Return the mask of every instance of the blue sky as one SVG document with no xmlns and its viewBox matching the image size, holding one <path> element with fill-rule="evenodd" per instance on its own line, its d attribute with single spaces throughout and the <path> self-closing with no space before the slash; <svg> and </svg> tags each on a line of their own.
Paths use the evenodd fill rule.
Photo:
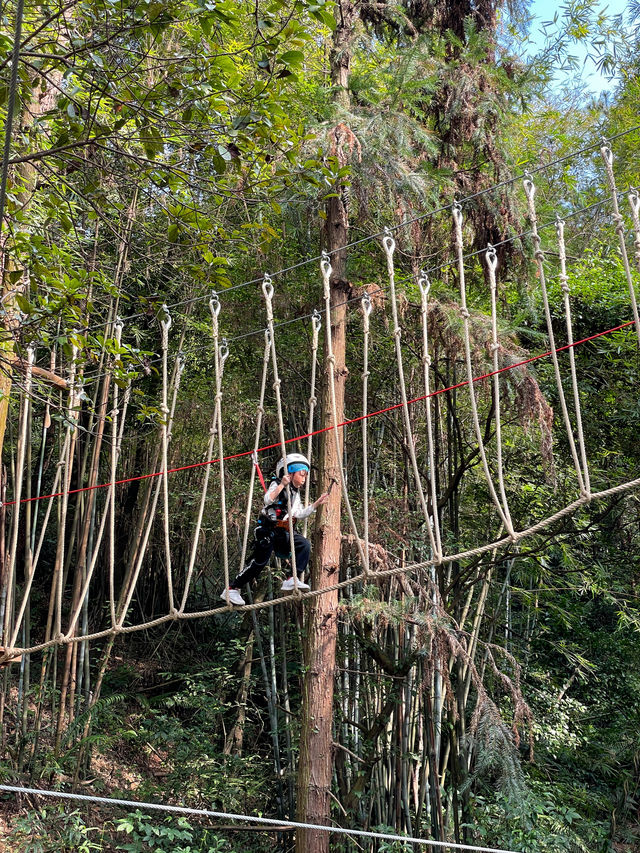
<svg viewBox="0 0 640 853">
<path fill-rule="evenodd" d="M 530 37 L 534 45 L 541 46 L 544 41 L 544 37 L 541 31 L 541 27 L 544 22 L 552 21 L 555 13 L 561 13 L 562 3 L 558 0 L 531 0 L 529 8 L 530 12 L 535 19 L 531 26 Z M 590 91 L 598 95 L 600 91 L 610 89 L 612 85 L 609 79 L 600 74 L 593 63 L 586 55 L 586 49 L 577 45 L 570 51 L 582 61 L 586 61 L 580 75 Z M 625 12 L 627 5 L 627 0 L 602 0 L 593 4 L 608 15 L 616 15 Z M 559 75 L 557 81 L 561 84 L 568 81 L 568 75 Z M 572 72 L 571 76 L 575 79 L 576 74 Z"/>
</svg>

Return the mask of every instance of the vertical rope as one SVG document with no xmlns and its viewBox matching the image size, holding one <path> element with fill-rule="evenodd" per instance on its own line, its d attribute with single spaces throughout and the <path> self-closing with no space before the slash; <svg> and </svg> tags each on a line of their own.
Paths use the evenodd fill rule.
<svg viewBox="0 0 640 853">
<path fill-rule="evenodd" d="M 148 519 L 139 551 L 137 555 L 135 568 L 125 596 L 123 589 L 124 601 L 120 610 L 116 627 L 117 632 L 121 630 L 135 590 L 144 559 L 150 535 L 155 519 L 156 510 L 162 485 L 162 480 L 158 479 L 152 500 Z M 175 367 L 175 378 L 173 386 L 172 404 L 168 416 L 167 425 L 169 442 L 171 437 L 171 427 L 173 423 L 178 391 L 185 364 L 184 358 L 180 352 L 176 360 Z"/>
<path fill-rule="evenodd" d="M 425 497 L 415 451 L 415 444 L 412 431 L 408 406 L 401 343 L 401 329 L 399 324 L 397 308 L 397 299 L 395 287 L 395 272 L 393 258 L 396 244 L 388 229 L 385 229 L 386 233 L 382 241 L 386 257 L 390 289 L 396 360 L 400 387 L 403 417 L 407 446 L 411 462 L 414 478 L 418 492 L 420 503 L 426 524 L 431 548 L 434 554 L 438 552 L 437 544 L 434 535 L 432 524 Z"/>
<path fill-rule="evenodd" d="M 429 353 L 428 334 L 428 298 L 430 287 L 430 282 L 425 272 L 421 272 L 418 281 L 421 297 L 421 310 L 423 341 L 423 354 L 422 358 L 424 378 L 425 398 L 429 461 L 429 470 L 431 493 L 433 527 L 437 548 L 433 556 L 439 563 L 442 558 L 442 549 L 437 496 L 437 485 L 431 403 L 430 377 L 429 372 L 431 361 L 431 357 Z"/>
<path fill-rule="evenodd" d="M 69 425 L 66 436 L 67 449 L 63 483 L 63 492 L 60 515 L 60 532 L 56 557 L 56 591 L 54 636 L 58 639 L 61 635 L 61 623 L 63 588 L 63 574 L 65 538 L 65 530 L 74 457 L 74 449 L 77 436 L 79 409 L 79 394 L 76 383 L 76 363 L 78 352 L 78 347 L 74 344 L 72 348 L 72 355 L 69 373 L 69 398 L 68 411 Z"/>
<path fill-rule="evenodd" d="M 571 424 L 566 402 L 559 366 L 549 304 L 544 267 L 544 254 L 541 248 L 541 240 L 537 228 L 537 217 L 534 200 L 536 188 L 531 177 L 526 177 L 523 182 L 526 195 L 534 245 L 534 257 L 536 262 L 543 300 L 544 309 L 556 384 L 573 461 L 581 494 L 588 494 L 578 458 Z"/>
<path fill-rule="evenodd" d="M 309 411 L 307 430 L 308 435 L 306 455 L 310 465 L 312 460 L 312 452 L 315 408 L 317 403 L 316 390 L 317 364 L 317 356 L 319 337 L 319 332 L 322 325 L 322 321 L 320 313 L 315 309 L 312 316 L 312 366 L 310 386 Z M 311 478 L 309 474 L 306 479 L 304 505 L 308 506 L 310 494 L 310 482 Z M 303 535 L 306 536 L 308 527 L 308 517 L 303 520 Z"/>
<path fill-rule="evenodd" d="M 498 340 L 497 311 L 497 289 L 496 272 L 498 260 L 494 247 L 489 243 L 484 257 L 487 265 L 490 288 L 491 302 L 492 336 L 491 348 L 493 364 L 493 389 L 496 431 L 496 451 L 499 487 L 502 504 L 505 509 L 505 514 L 510 516 L 504 484 L 503 453 L 500 399 L 500 391 L 499 358 L 500 344 Z"/>
<path fill-rule="evenodd" d="M 214 345 L 214 362 L 216 391 L 215 404 L 216 415 L 219 459 L 220 494 L 223 549 L 223 563 L 225 590 L 229 588 L 229 570 L 226 503 L 225 475 L 221 405 L 222 397 L 222 375 L 225 362 L 228 356 L 228 348 L 224 339 L 222 345 L 219 344 L 219 331 L 218 318 L 220 311 L 220 303 L 215 292 L 210 301 L 210 309 L 212 317 L 212 329 Z M 227 605 L 231 605 L 227 598 Z"/>
<path fill-rule="evenodd" d="M 285 475 L 287 473 L 286 458 L 286 449 L 280 387 L 281 383 L 278 375 L 277 356 L 275 341 L 273 319 L 273 309 L 272 302 L 274 290 L 271 278 L 268 274 L 265 274 L 262 286 L 266 304 L 267 318 L 271 349 L 271 356 L 274 380 L 273 385 L 275 393 L 280 443 Z M 295 594 L 299 595 L 295 553 L 293 519 L 291 509 L 291 493 L 287 484 L 286 489 L 288 510 L 288 524 L 290 540 L 290 554 L 292 574 Z"/>
<path fill-rule="evenodd" d="M 92 554 L 82 590 L 75 608 L 71 615 L 65 639 L 73 636 L 76 624 L 83 609 L 100 552 L 100 548 L 106 527 L 107 518 L 110 518 L 108 497 L 106 507 L 101 519 L 97 536 L 92 549 Z M 117 439 L 115 470 L 112 463 L 111 480 L 112 484 L 115 479 L 115 474 L 121 451 L 123 434 L 127 411 L 131 393 L 131 378 L 125 390 Z M 111 627 L 116 627 L 114 620 Z"/>
<path fill-rule="evenodd" d="M 21 425 L 18 442 L 15 476 L 15 490 L 9 558 L 6 576 L 5 616 L 2 632 L 3 641 L 7 644 L 12 617 L 14 589 L 14 580 L 20 522 L 20 515 L 27 437 L 27 429 L 29 422 L 29 414 L 31 402 L 32 372 L 35 355 L 35 347 L 31 344 L 27 350 L 27 359 L 23 400 Z"/>
<path fill-rule="evenodd" d="M 368 381 L 370 373 L 368 360 L 369 354 L 370 319 L 372 304 L 369 292 L 365 291 L 362 297 L 363 327 L 363 360 L 362 383 L 362 420 L 361 424 L 363 455 L 362 475 L 363 479 L 363 532 L 365 561 L 363 567 L 365 577 L 370 573 L 369 537 L 369 508 L 368 457 Z"/>
<path fill-rule="evenodd" d="M 634 233 L 634 247 L 636 266 L 640 273 L 640 197 L 636 188 L 631 188 L 627 197 L 631 208 Z M 635 296 L 635 288 L 634 293 Z"/>
<path fill-rule="evenodd" d="M 196 559 L 202 522 L 206 500 L 211 469 L 212 465 L 206 465 L 200 499 L 198 514 L 194 531 L 186 579 L 179 609 L 179 613 L 183 613 L 186 605 Z M 215 404 L 209 433 L 209 439 L 205 457 L 207 461 L 212 459 L 214 451 L 215 440 L 218 422 L 218 413 L 217 406 Z M 216 300 L 219 307 L 218 295 L 214 293 L 210 300 L 210 309 L 213 315 Z M 214 345 L 214 353 L 217 349 L 217 341 Z"/>
<path fill-rule="evenodd" d="M 249 531 L 253 513 L 253 499 L 258 461 L 257 452 L 259 447 L 262 423 L 264 415 L 264 402 L 271 346 L 269 330 L 265 334 L 265 340 L 259 401 L 257 409 L 257 414 L 254 444 L 254 450 L 251 458 L 252 462 L 249 488 L 240 561 L 240 572 L 244 566 L 248 545 Z"/>
<path fill-rule="evenodd" d="M 640 342 L 640 320 L 635 290 L 629 262 L 625 239 L 623 218 L 619 210 L 616 185 L 613 169 L 613 152 L 605 140 L 600 150 L 605 166 L 606 173 L 611 193 L 613 212 L 612 217 L 615 223 L 615 229 L 618 236 L 621 255 L 629 291 L 636 331 L 637 336 Z"/>
<path fill-rule="evenodd" d="M 466 302 L 466 291 L 463 249 L 462 224 L 463 219 L 460 206 L 457 202 L 452 209 L 454 222 L 455 238 L 461 302 L 460 313 L 463 319 L 465 353 L 468 389 L 469 389 L 473 423 L 484 475 L 493 501 L 499 513 L 501 520 L 510 536 L 514 539 L 516 538 L 512 522 L 507 508 L 502 506 L 495 489 L 488 464 L 482 432 L 480 425 L 476 398 L 471 355 L 469 320 L 470 314 Z"/>
<path fill-rule="evenodd" d="M 331 327 L 331 308 L 330 279 L 332 268 L 328 254 L 323 251 L 320 265 L 323 281 L 323 289 L 325 305 L 326 323 L 327 372 L 329 379 L 333 426 L 332 430 L 334 437 L 342 490 L 342 498 L 344 499 L 352 532 L 355 538 L 361 563 L 364 568 L 367 564 L 361 541 L 357 528 L 348 494 L 338 431 L 337 408 L 335 384 L 335 357 L 333 350 Z"/>
<path fill-rule="evenodd" d="M 564 235 L 564 221 L 558 216 L 556 226 L 560 266 L 559 279 L 563 293 L 565 317 L 569 350 L 570 370 L 571 374 L 578 442 L 586 491 L 590 493 L 590 479 L 581 412 L 581 407 L 575 360 L 575 351 L 573 345 L 573 340 L 572 318 L 570 300 L 570 293 L 566 268 L 566 251 Z"/>
<path fill-rule="evenodd" d="M 109 516 L 109 604 L 112 628 L 116 623 L 115 600 L 115 515 L 116 511 L 115 500 L 115 485 L 118 456 L 118 440 L 119 392 L 118 382 L 113 382 L 112 434 L 111 453 L 111 479 L 108 496 Z M 116 353 L 120 348 L 122 335 L 123 323 L 121 319 L 117 318 L 115 324 Z"/>
<path fill-rule="evenodd" d="M 172 614 L 175 610 L 171 558 L 170 537 L 169 501 L 168 476 L 169 410 L 168 405 L 168 373 L 167 369 L 168 349 L 168 333 L 172 323 L 171 317 L 166 306 L 163 306 L 163 317 L 160 322 L 162 333 L 162 402 L 161 409 L 163 414 L 162 433 L 162 483 L 164 515 L 164 536 L 166 571 L 169 605 L 169 609 Z"/>
</svg>

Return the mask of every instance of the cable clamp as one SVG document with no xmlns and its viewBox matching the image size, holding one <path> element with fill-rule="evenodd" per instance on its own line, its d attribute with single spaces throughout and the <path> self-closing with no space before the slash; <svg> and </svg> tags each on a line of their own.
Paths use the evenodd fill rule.
<svg viewBox="0 0 640 853">
<path fill-rule="evenodd" d="M 178 372 L 181 374 L 184 370 L 186 363 L 186 357 L 184 351 L 179 351 L 176 360 Z"/>
<path fill-rule="evenodd" d="M 630 205 L 635 216 L 637 217 L 640 211 L 640 196 L 637 188 L 631 186 L 629 189 L 629 193 L 628 198 Z"/>
<path fill-rule="evenodd" d="M 312 320 L 313 328 L 314 332 L 319 333 L 321 329 L 322 325 L 322 317 L 318 309 L 314 309 L 312 316 Z"/>
<path fill-rule="evenodd" d="M 124 321 L 122 317 L 118 315 L 115 320 L 114 324 L 116 331 L 121 333 L 124 326 Z"/>
<path fill-rule="evenodd" d="M 216 291 L 212 291 L 209 302 L 209 305 L 211 313 L 214 318 L 217 318 L 221 310 L 221 306 L 218 295 Z"/>
<path fill-rule="evenodd" d="M 265 272 L 263 279 L 262 288 L 266 300 L 270 302 L 273 297 L 274 291 L 273 285 L 271 276 Z"/>
<path fill-rule="evenodd" d="M 457 200 L 452 203 L 452 214 L 454 221 L 457 226 L 461 226 L 463 221 L 463 216 L 461 203 Z"/>
<path fill-rule="evenodd" d="M 223 367 L 225 362 L 229 355 L 229 349 L 228 345 L 227 338 L 222 338 L 222 344 L 218 347 L 218 351 L 220 362 L 220 366 Z"/>
<path fill-rule="evenodd" d="M 367 317 L 371 314 L 373 306 L 372 305 L 370 294 L 368 291 L 365 291 L 362 296 L 362 305 L 363 311 Z"/>
</svg>

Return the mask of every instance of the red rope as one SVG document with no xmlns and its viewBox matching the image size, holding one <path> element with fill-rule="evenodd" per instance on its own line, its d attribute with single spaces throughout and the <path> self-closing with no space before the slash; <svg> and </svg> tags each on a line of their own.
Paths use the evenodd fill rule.
<svg viewBox="0 0 640 853">
<path fill-rule="evenodd" d="M 562 352 L 601 337 L 626 328 L 635 322 L 631 320 L 617 326 L 555 349 L 473 378 L 474 383 L 479 382 L 501 373 L 521 367 L 556 353 Z M 403 404 L 397 403 L 388 407 L 354 418 L 346 420 L 337 425 L 337 428 L 343 428 L 359 422 L 400 408 Z M 428 397 L 432 397 L 467 386 L 468 379 L 454 385 L 437 390 L 428 395 L 419 396 L 408 401 L 408 405 L 423 401 Z M 217 463 L 219 458 L 168 469 L 167 474 L 175 473 Z M 155 477 L 163 475 L 163 470 L 114 481 L 116 486 Z M 287 439 L 286 444 L 306 439 L 333 429 L 333 425 L 305 434 Z M 107 488 L 112 484 L 108 482 L 71 490 L 65 494 L 72 495 L 96 489 Z M 63 496 L 65 491 L 36 497 L 21 499 L 21 503 L 33 502 Z M 224 462 L 253 455 L 254 451 L 249 450 L 225 456 Z M 257 449 L 259 453 L 281 447 L 280 441 Z M 267 491 L 259 465 L 255 462 L 263 488 Z M 8 501 L 5 506 L 13 506 L 16 501 Z"/>
</svg>

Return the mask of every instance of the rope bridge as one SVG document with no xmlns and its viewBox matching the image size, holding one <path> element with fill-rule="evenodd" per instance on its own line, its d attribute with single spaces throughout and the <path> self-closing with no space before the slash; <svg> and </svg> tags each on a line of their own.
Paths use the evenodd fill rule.
<svg viewBox="0 0 640 853">
<path fill-rule="evenodd" d="M 261 279 L 266 318 L 259 394 L 252 447 L 229 454 L 224 419 L 224 373 L 232 342 L 220 336 L 221 301 L 216 293 L 209 298 L 215 390 L 205 461 L 169 468 L 169 454 L 185 360 L 181 353 L 170 360 L 172 317 L 166 306 L 160 319 L 161 349 L 160 445 L 150 473 L 119 479 L 117 475 L 132 393 L 131 380 L 121 389 L 117 382 L 105 383 L 104 409 L 110 420 L 109 480 L 99 484 L 94 473 L 86 486 L 72 489 L 82 392 L 77 346 L 73 343 L 67 381 L 68 394 L 60 456 L 50 494 L 24 498 L 23 493 L 27 476 L 27 433 L 33 402 L 35 349 L 28 349 L 15 460 L 14 499 L 4 504 L 12 511 L 3 630 L 5 661 L 61 644 L 78 643 L 147 629 L 159 625 L 229 612 L 231 604 L 195 610 L 189 608 L 212 470 L 217 469 L 223 581 L 229 587 L 232 559 L 227 522 L 227 465 L 237 459 L 253 458 L 238 564 L 244 564 L 252 518 L 258 455 L 277 449 L 285 457 L 288 444 L 306 441 L 306 456 L 311 459 L 314 437 L 330 431 L 341 456 L 339 430 L 360 423 L 362 440 L 362 521 L 357 520 L 343 466 L 338 469 L 350 533 L 357 550 L 359 568 L 352 576 L 320 590 L 300 591 L 294 569 L 294 600 L 303 600 L 352 585 L 459 561 L 512 545 L 545 530 L 585 505 L 638 487 L 640 477 L 597 491 L 592 491 L 575 357 L 576 346 L 634 325 L 638 336 L 640 324 L 631 263 L 625 240 L 625 226 L 614 175 L 612 150 L 606 142 L 600 149 L 610 191 L 611 219 L 616 230 L 633 319 L 575 342 L 574 338 L 570 286 L 566 263 L 565 222 L 558 218 L 556 231 L 559 272 L 567 344 L 556 344 L 535 198 L 536 188 L 532 174 L 523 180 L 532 245 L 549 344 L 547 352 L 509 364 L 502 364 L 497 293 L 497 246 L 488 245 L 480 257 L 489 285 L 491 304 L 491 371 L 474 376 L 471 314 L 467 302 L 466 274 L 469 262 L 479 253 L 464 254 L 463 205 L 456 202 L 451 209 L 463 341 L 465 378 L 445 388 L 432 389 L 430 371 L 433 348 L 429 330 L 430 274 L 419 274 L 422 395 L 408 396 L 394 258 L 396 246 L 391 230 L 380 238 L 389 280 L 384 289 L 391 309 L 391 324 L 400 400 L 392 405 L 369 412 L 369 360 L 373 290 L 358 297 L 362 310 L 362 414 L 338 423 L 330 303 L 331 258 L 326 254 L 319 260 L 324 300 L 324 320 L 317 310 L 311 316 L 311 380 L 306 433 L 286 437 L 274 309 L 274 287 L 271 275 Z M 506 488 L 501 393 L 504 376 L 544 357 L 550 359 L 576 486 L 575 499 L 522 530 L 516 527 Z M 436 490 L 434 397 L 463 387 L 467 392 L 480 470 L 501 530 L 493 541 L 456 552 L 446 552 Z M 407 452 L 419 509 L 429 543 L 430 559 L 374 570 L 370 564 L 371 542 L 368 512 L 368 422 L 392 410 L 401 410 Z M 171 542 L 170 476 L 200 466 L 204 471 L 182 590 L 176 589 Z M 60 527 L 52 583 L 52 604 L 43 642 L 21 647 L 18 643 L 54 506 Z M 122 586 L 116 588 L 116 489 L 120 484 L 152 479 L 135 545 Z M 143 569 L 150 539 L 156 523 L 161 522 L 168 608 L 161 616 L 130 625 L 132 603 Z M 97 518 L 92 544 L 84 543 L 87 567 L 77 582 L 70 611 L 64 612 L 66 545 L 72 495 L 91 502 Z M 103 553 L 108 581 L 108 606 L 105 625 L 92 633 L 78 627 Z M 319 429 L 315 425 L 319 339 L 323 329 L 332 413 L 331 426 Z M 477 383 L 489 383 L 495 422 L 492 451 L 481 427 Z M 18 540 L 23 515 L 34 509 L 22 590 L 16 583 Z M 427 477 L 420 468 L 409 407 L 424 404 Z M 272 378 L 278 434 L 277 443 L 261 443 L 268 378 Z M 640 272 L 640 197 L 634 188 L 627 195 L 634 236 L 634 262 Z M 292 600 L 290 595 L 233 608 L 242 611 L 262 609 Z M 115 319 L 111 328 L 118 348 L 122 341 L 123 323 Z M 569 363 L 567 392 L 559 356 L 566 351 Z M 106 490 L 104 506 L 99 509 L 95 495 Z"/>
</svg>

